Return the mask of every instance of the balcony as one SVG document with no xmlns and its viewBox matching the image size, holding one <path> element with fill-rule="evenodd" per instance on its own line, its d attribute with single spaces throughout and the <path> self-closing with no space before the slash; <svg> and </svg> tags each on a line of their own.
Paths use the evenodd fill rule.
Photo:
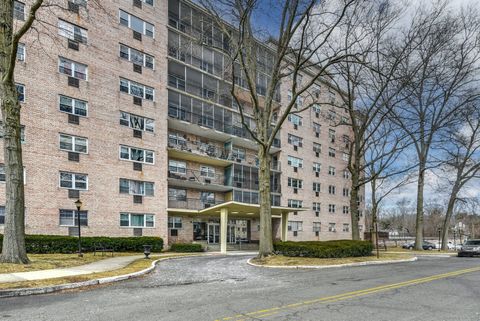
<svg viewBox="0 0 480 321">
<path fill-rule="evenodd" d="M 169 101 L 168 111 L 169 121 L 169 128 L 193 134 L 221 142 L 231 141 L 236 146 L 257 150 L 258 148 L 256 144 L 252 139 L 248 131 L 243 127 L 232 124 L 232 118 L 228 119 L 224 118 L 220 119 L 216 119 L 212 116 L 203 115 L 188 111 L 177 105 Z M 280 139 L 275 139 L 270 151 L 272 154 L 280 151 L 281 144 Z"/>
<path fill-rule="evenodd" d="M 169 198 L 168 203 L 168 208 L 184 209 L 193 210 L 199 210 L 211 207 L 225 202 L 226 201 L 207 200 L 187 198 L 180 199 L 176 198 Z"/>
<path fill-rule="evenodd" d="M 185 172 L 183 173 L 168 171 L 168 180 L 173 186 L 187 188 L 197 189 L 201 189 L 207 191 L 212 191 L 223 192 L 230 191 L 232 188 L 224 184 L 224 179 L 223 175 L 208 173 L 200 171 L 201 170 L 184 169 Z"/>
</svg>

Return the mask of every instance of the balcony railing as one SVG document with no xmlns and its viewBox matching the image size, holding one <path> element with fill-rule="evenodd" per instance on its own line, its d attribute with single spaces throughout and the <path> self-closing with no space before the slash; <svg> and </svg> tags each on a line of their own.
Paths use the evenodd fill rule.
<svg viewBox="0 0 480 321">
<path fill-rule="evenodd" d="M 250 133 L 243 127 L 234 125 L 230 122 L 226 121 L 226 119 L 216 119 L 210 116 L 200 114 L 188 111 L 169 101 L 168 115 L 172 118 L 184 121 L 204 127 L 211 128 L 222 132 L 228 134 L 243 138 L 252 140 Z M 281 142 L 279 138 L 275 138 L 273 144 L 274 147 L 279 148 L 281 147 Z"/>
<path fill-rule="evenodd" d="M 199 210 L 211 207 L 225 202 L 226 201 L 208 200 L 197 199 L 185 198 L 169 198 L 168 203 L 168 207 L 171 208 L 175 208 L 195 210 Z"/>
<path fill-rule="evenodd" d="M 185 181 L 196 182 L 203 184 L 225 185 L 224 179 L 223 175 L 216 174 L 212 173 L 209 173 L 205 171 L 188 169 L 183 169 L 184 173 L 177 169 L 177 170 L 173 171 L 169 169 L 168 176 L 169 178 L 181 180 Z"/>
</svg>

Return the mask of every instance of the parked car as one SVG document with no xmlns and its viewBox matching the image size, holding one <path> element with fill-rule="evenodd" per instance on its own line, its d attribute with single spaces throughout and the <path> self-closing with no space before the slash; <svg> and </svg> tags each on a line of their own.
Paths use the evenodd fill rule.
<svg viewBox="0 0 480 321">
<path fill-rule="evenodd" d="M 427 241 L 423 241 L 423 243 L 422 248 L 425 250 L 432 250 L 435 248 L 435 244 L 432 243 Z M 410 243 L 406 243 L 401 247 L 405 249 L 413 250 L 415 246 L 415 242 L 408 242 Z"/>
<path fill-rule="evenodd" d="M 458 256 L 461 257 L 468 256 L 472 257 L 476 255 L 480 255 L 480 239 L 472 239 L 465 241 L 458 253 Z"/>
</svg>

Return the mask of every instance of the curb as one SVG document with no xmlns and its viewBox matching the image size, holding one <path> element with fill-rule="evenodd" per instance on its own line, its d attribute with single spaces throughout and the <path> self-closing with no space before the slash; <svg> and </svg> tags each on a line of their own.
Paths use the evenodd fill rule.
<svg viewBox="0 0 480 321">
<path fill-rule="evenodd" d="M 257 267 L 265 268 L 288 269 L 318 269 L 339 268 L 348 267 L 365 266 L 370 265 L 391 264 L 398 263 L 413 262 L 418 260 L 417 256 L 410 259 L 395 260 L 375 261 L 365 262 L 347 263 L 343 264 L 331 265 L 320 266 L 316 265 L 309 266 L 309 265 L 285 266 L 280 266 L 262 265 L 256 264 L 251 262 L 252 259 L 247 260 L 247 264 Z"/>
<path fill-rule="evenodd" d="M 192 256 L 196 255 L 191 255 L 187 256 L 180 256 L 176 257 L 160 258 L 152 262 L 150 267 L 139 271 L 123 275 L 108 277 L 100 278 L 86 281 L 56 285 L 44 287 L 34 288 L 25 288 L 0 290 L 0 298 L 16 297 L 51 293 L 64 290 L 74 289 L 86 287 L 96 285 L 112 283 L 134 278 L 150 273 L 156 266 L 158 262 L 166 260 L 183 258 Z"/>
</svg>

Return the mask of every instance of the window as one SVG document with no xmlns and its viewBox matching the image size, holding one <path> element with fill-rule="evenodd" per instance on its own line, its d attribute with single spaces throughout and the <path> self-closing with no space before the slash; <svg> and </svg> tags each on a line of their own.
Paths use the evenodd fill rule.
<svg viewBox="0 0 480 321">
<path fill-rule="evenodd" d="M 120 24 L 125 26 L 148 37 L 154 38 L 154 25 L 151 24 L 122 10 L 119 11 L 120 20 Z"/>
<path fill-rule="evenodd" d="M 313 104 L 312 107 L 312 111 L 317 114 L 320 114 L 321 112 L 321 108 L 319 104 Z"/>
<path fill-rule="evenodd" d="M 21 127 L 21 133 L 20 131 L 21 138 L 21 142 L 24 143 L 25 141 L 25 128 L 22 124 Z M 0 138 L 1 140 L 4 136 L 4 130 L 3 123 L 4 122 L 0 121 Z"/>
<path fill-rule="evenodd" d="M 120 145 L 120 159 L 124 160 L 128 160 L 138 162 L 150 164 L 154 164 L 154 152 L 150 150 L 145 150 L 137 148 Z"/>
<path fill-rule="evenodd" d="M 18 43 L 17 52 L 16 56 L 18 61 L 25 61 L 25 44 L 21 43 Z"/>
<path fill-rule="evenodd" d="M 329 165 L 329 169 L 328 174 L 332 176 L 335 176 L 336 171 L 335 168 L 336 167 L 330 166 Z"/>
<path fill-rule="evenodd" d="M 329 120 L 335 121 L 336 119 L 336 112 L 333 110 L 329 110 L 327 117 L 328 121 Z"/>
<path fill-rule="evenodd" d="M 348 170 L 344 170 L 343 173 L 343 177 L 344 179 L 348 179 L 350 178 L 350 174 Z"/>
<path fill-rule="evenodd" d="M 5 168 L 5 164 L 0 164 L 0 180 L 1 182 L 5 182 L 6 180 Z"/>
<path fill-rule="evenodd" d="M 63 188 L 73 189 L 80 190 L 87 190 L 88 188 L 88 175 L 84 174 L 75 173 L 67 172 L 60 172 L 60 187 Z"/>
<path fill-rule="evenodd" d="M 349 189 L 347 188 L 343 188 L 343 196 L 345 197 L 349 197 Z"/>
<path fill-rule="evenodd" d="M 343 214 L 349 214 L 349 207 L 347 206 L 343 206 Z"/>
<path fill-rule="evenodd" d="M 81 100 L 61 95 L 59 97 L 59 110 L 67 113 L 86 117 L 88 108 L 87 103 L 86 101 Z"/>
<path fill-rule="evenodd" d="M 141 181 L 125 179 L 120 177 L 119 186 L 120 187 L 119 191 L 121 194 L 125 194 L 145 196 L 154 196 L 154 183 L 152 182 Z"/>
<path fill-rule="evenodd" d="M 175 229 L 181 229 L 182 227 L 182 218 L 180 217 L 168 217 L 168 228 Z"/>
<path fill-rule="evenodd" d="M 292 156 L 288 156 L 288 165 L 289 165 L 296 168 L 300 167 L 301 169 L 303 166 L 303 159 L 297 158 Z"/>
<path fill-rule="evenodd" d="M 88 153 L 88 141 L 86 138 L 68 135 L 64 134 L 60 134 L 60 149 L 63 150 L 74 152 L 83 153 Z"/>
<path fill-rule="evenodd" d="M 143 2 L 151 6 L 154 6 L 154 0 L 143 0 Z"/>
<path fill-rule="evenodd" d="M 288 143 L 294 146 L 302 147 L 303 143 L 303 138 L 290 134 L 288 134 Z"/>
<path fill-rule="evenodd" d="M 14 1 L 13 12 L 13 17 L 16 19 L 24 21 L 25 19 L 25 4 L 21 2 L 17 1 Z"/>
<path fill-rule="evenodd" d="M 317 123 L 313 122 L 313 130 L 316 134 L 320 134 L 321 132 L 321 125 Z"/>
<path fill-rule="evenodd" d="M 137 227 L 144 228 L 153 227 L 155 226 L 154 221 L 154 219 L 155 215 L 151 214 L 146 214 L 126 213 L 120 213 L 120 226 L 123 227 Z"/>
<path fill-rule="evenodd" d="M 126 126 L 134 129 L 139 130 L 150 132 L 154 132 L 155 123 L 153 119 L 147 118 L 140 116 L 121 111 L 120 114 L 120 125 Z"/>
<path fill-rule="evenodd" d="M 288 231 L 303 231 L 303 221 L 288 221 Z"/>
<path fill-rule="evenodd" d="M 329 137 L 330 143 L 335 143 L 335 134 L 336 136 L 335 130 L 331 129 L 329 129 Z"/>
<path fill-rule="evenodd" d="M 132 48 L 122 44 L 120 44 L 120 57 L 129 61 L 135 64 L 143 66 L 150 69 L 154 69 L 154 57 L 145 53 Z"/>
<path fill-rule="evenodd" d="M 328 190 L 329 194 L 334 195 L 335 195 L 336 191 L 336 190 L 335 186 L 331 185 L 329 185 Z"/>
<path fill-rule="evenodd" d="M 303 201 L 299 200 L 292 199 L 288 199 L 288 207 L 291 208 L 302 208 L 303 206 Z"/>
<path fill-rule="evenodd" d="M 321 144 L 315 143 L 313 143 L 313 151 L 316 153 L 321 153 Z"/>
<path fill-rule="evenodd" d="M 334 223 L 329 223 L 329 229 L 328 227 L 329 232 L 336 232 L 336 224 Z"/>
<path fill-rule="evenodd" d="M 17 83 L 15 84 L 19 102 L 25 102 L 25 85 Z"/>
<path fill-rule="evenodd" d="M 359 227 L 358 225 L 359 231 L 363 231 L 363 225 L 359 225 Z"/>
<path fill-rule="evenodd" d="M 169 188 L 168 191 L 169 200 L 184 201 L 188 200 L 187 199 L 187 190 L 185 189 Z"/>
<path fill-rule="evenodd" d="M 289 114 L 288 117 L 288 121 L 295 125 L 300 126 L 302 126 L 303 122 L 302 121 L 302 117 L 299 116 L 295 114 Z"/>
<path fill-rule="evenodd" d="M 131 95 L 137 97 L 152 101 L 154 100 L 154 88 L 143 85 L 126 79 L 120 78 L 120 91 Z"/>
<path fill-rule="evenodd" d="M 186 139 L 182 134 L 173 132 L 174 133 L 170 132 L 168 135 L 168 140 L 169 144 L 174 145 L 179 145 L 183 147 L 184 146 L 186 147 L 187 144 Z"/>
<path fill-rule="evenodd" d="M 200 194 L 200 199 L 202 203 L 207 204 L 215 204 L 215 193 L 213 192 L 208 192 L 202 191 Z"/>
<path fill-rule="evenodd" d="M 335 206 L 334 204 L 330 204 L 328 205 L 329 211 L 329 213 L 335 213 Z"/>
<path fill-rule="evenodd" d="M 343 232 L 349 232 L 349 224 L 343 224 Z"/>
<path fill-rule="evenodd" d="M 88 66 L 74 61 L 72 61 L 62 57 L 59 57 L 59 72 L 63 74 L 65 74 L 71 77 L 83 80 L 87 80 Z"/>
<path fill-rule="evenodd" d="M 317 173 L 319 173 L 321 170 L 321 164 L 319 163 L 315 163 L 314 161 L 313 166 L 313 171 Z"/>
<path fill-rule="evenodd" d="M 348 161 L 349 159 L 349 155 L 347 153 L 343 153 L 342 156 L 342 160 L 344 161 Z"/>
<path fill-rule="evenodd" d="M 215 177 L 215 168 L 209 166 L 205 166 L 203 164 L 200 168 L 200 175 L 204 177 L 213 178 Z"/>
<path fill-rule="evenodd" d="M 0 225 L 6 224 L 5 223 L 5 206 L 0 206 Z"/>
<path fill-rule="evenodd" d="M 88 213 L 87 211 L 83 211 L 77 212 L 79 211 L 75 210 L 60 209 L 59 212 L 59 225 L 62 226 L 69 226 L 71 227 L 78 226 L 78 214 L 80 214 L 80 226 L 88 226 Z"/>
<path fill-rule="evenodd" d="M 313 232 L 320 232 L 321 230 L 321 222 L 313 222 Z"/>
<path fill-rule="evenodd" d="M 169 160 L 169 172 L 174 173 L 185 174 L 186 172 L 186 162 L 173 160 Z"/>
<path fill-rule="evenodd" d="M 288 185 L 289 187 L 298 188 L 302 189 L 303 187 L 303 180 L 299 179 L 297 179 L 289 177 L 288 180 Z"/>
<path fill-rule="evenodd" d="M 232 147 L 232 158 L 235 159 L 245 160 L 246 158 L 246 153 L 245 149 L 236 147 Z"/>
<path fill-rule="evenodd" d="M 315 202 L 313 202 L 312 207 L 313 211 L 316 212 L 320 212 L 321 208 L 321 203 Z"/>
<path fill-rule="evenodd" d="M 58 34 L 68 39 L 73 40 L 80 43 L 86 44 L 88 39 L 87 30 L 83 28 L 65 21 L 59 19 L 58 24 Z"/>
<path fill-rule="evenodd" d="M 312 187 L 313 185 L 313 191 L 316 192 L 320 192 L 321 186 L 321 184 L 317 182 L 313 182 Z"/>
<path fill-rule="evenodd" d="M 336 150 L 333 148 L 329 148 L 329 157 L 335 157 L 336 155 Z"/>
</svg>

